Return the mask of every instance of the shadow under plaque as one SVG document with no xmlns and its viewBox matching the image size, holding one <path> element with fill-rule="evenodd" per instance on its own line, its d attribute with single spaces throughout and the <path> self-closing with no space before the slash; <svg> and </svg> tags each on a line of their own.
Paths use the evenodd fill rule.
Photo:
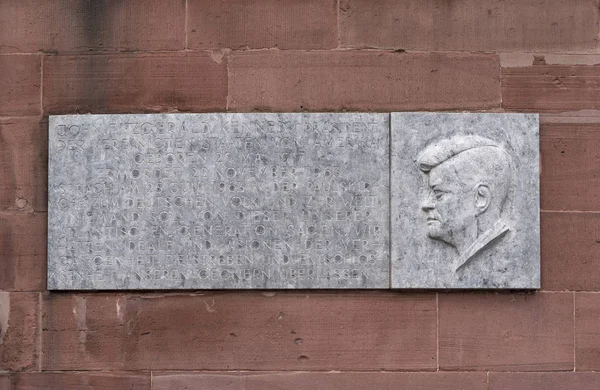
<svg viewBox="0 0 600 390">
<path fill-rule="evenodd" d="M 503 289 L 534 289 L 540 287 L 539 188 L 539 123 L 538 114 L 392 113 L 391 170 L 391 274 L 392 288 Z"/>
<path fill-rule="evenodd" d="M 389 288 L 389 115 L 356 113 L 224 114 L 93 115 L 50 116 L 49 136 L 48 285 L 49 290 L 193 289 Z"/>
</svg>

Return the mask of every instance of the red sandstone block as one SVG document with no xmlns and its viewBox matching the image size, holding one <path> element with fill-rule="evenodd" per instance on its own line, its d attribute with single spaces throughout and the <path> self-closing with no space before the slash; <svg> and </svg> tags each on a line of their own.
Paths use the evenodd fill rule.
<svg viewBox="0 0 600 390">
<path fill-rule="evenodd" d="M 600 293 L 576 293 L 575 300 L 575 322 L 576 370 L 585 371 L 600 371 Z M 595 380 L 600 384 L 600 379 Z"/>
<path fill-rule="evenodd" d="M 507 51 L 512 50 L 536 51 L 541 50 L 576 51 L 596 51 L 598 47 L 597 36 L 597 26 L 600 21 L 597 0 L 580 0 L 576 1 L 548 0 L 542 3 L 537 0 L 433 0 L 429 1 L 413 0 L 340 0 L 340 26 L 341 42 L 343 46 L 400 48 L 407 50 Z"/>
<path fill-rule="evenodd" d="M 542 164 L 541 177 L 541 208 L 547 210 L 565 210 L 600 211 L 600 116 L 590 118 L 541 116 L 541 127 L 540 148 Z"/>
<path fill-rule="evenodd" d="M 176 50 L 184 48 L 185 34 L 185 0 L 168 1 L 154 0 L 137 1 L 133 0 L 120 1 L 110 0 L 99 1 L 95 0 L 72 1 L 68 0 L 2 0 L 0 4 L 0 52 L 35 52 L 39 51 L 52 52 L 102 50 Z"/>
<path fill-rule="evenodd" d="M 555 112 L 574 111 L 588 109 L 600 109 L 600 66 L 578 65 L 535 65 L 523 67 L 510 67 L 502 69 L 502 89 L 503 107 L 507 110 L 511 110 L 539 112 Z"/>
<path fill-rule="evenodd" d="M 557 373 L 496 373 L 492 372 L 490 375 L 490 390 L 517 390 L 521 389 L 528 390 L 596 390 L 600 388 L 600 374 L 596 373 L 565 372 Z"/>
<path fill-rule="evenodd" d="M 0 344 L 0 369 L 12 371 L 31 370 L 38 370 L 39 346 L 39 329 L 38 325 L 39 313 L 39 293 L 0 292 L 0 340 L 3 340 Z"/>
<path fill-rule="evenodd" d="M 337 47 L 337 2 L 333 0 L 213 0 L 190 0 L 188 4 L 188 46 L 193 49 L 229 48 L 233 49 L 246 48 L 314 49 L 325 49 Z"/>
<path fill-rule="evenodd" d="M 225 58 L 213 59 L 208 53 L 172 53 L 170 54 L 128 54 L 48 57 L 44 63 L 44 113 L 49 114 L 85 112 L 100 113 L 141 112 L 186 111 L 217 111 L 225 109 L 227 92 L 227 74 Z"/>
<path fill-rule="evenodd" d="M 598 271 L 600 264 L 600 213 L 567 213 L 541 212 L 541 244 L 542 268 L 541 273 L 542 279 L 541 284 L 543 290 L 600 290 L 600 275 Z"/>
<path fill-rule="evenodd" d="M 229 109 L 242 111 L 257 110 L 263 111 L 340 110 L 370 111 L 464 109 L 489 109 L 500 106 L 499 74 L 499 59 L 496 55 L 446 54 L 415 54 L 369 51 L 328 51 L 313 52 L 291 51 L 234 52 L 230 57 Z"/>
<path fill-rule="evenodd" d="M 108 373 L 84 372 L 80 373 L 45 373 L 22 373 L 13 375 L 12 382 L 13 387 L 12 390 L 106 390 L 151 390 L 151 381 L 149 373 L 116 373 L 112 372 Z"/>
<path fill-rule="evenodd" d="M 10 378 L 11 377 L 7 374 L 8 375 L 1 375 L 0 378 L 0 390 L 12 390 Z"/>
<path fill-rule="evenodd" d="M 206 389 L 237 390 L 241 389 L 248 390 L 278 389 L 293 390 L 316 389 L 339 390 L 374 390 L 395 390 L 399 389 L 422 390 L 486 390 L 486 373 L 446 373 L 438 372 L 434 373 L 424 372 L 416 373 L 380 372 L 376 373 L 358 372 L 337 372 L 333 373 L 315 372 L 300 372 L 288 373 L 274 372 L 208 373 L 153 373 L 153 390 L 202 390 Z"/>
<path fill-rule="evenodd" d="M 0 209 L 6 209 L 36 211 L 47 211 L 47 186 L 48 126 L 46 121 L 36 117 L 22 118 L 0 119 Z"/>
<path fill-rule="evenodd" d="M 41 63 L 41 56 L 33 55 L 0 55 L 0 116 L 14 116 L 39 115 L 41 110 L 40 105 Z"/>
<path fill-rule="evenodd" d="M 23 213 L 0 213 L 0 290 L 25 291 L 44 290 L 46 283 L 47 223 L 47 217 L 46 213 L 27 214 Z"/>
<path fill-rule="evenodd" d="M 436 366 L 436 307 L 434 294 L 399 294 L 388 292 L 353 292 L 287 293 L 230 292 L 187 295 L 132 295 L 116 296 L 112 294 L 77 295 L 50 295 L 45 297 L 44 305 L 43 360 L 43 370 L 238 370 L 434 370 Z"/>
<path fill-rule="evenodd" d="M 445 370 L 545 371 L 573 370 L 573 297 L 571 293 L 501 294 L 464 293 L 460 294 L 439 294 L 439 355 L 440 369 Z"/>
</svg>

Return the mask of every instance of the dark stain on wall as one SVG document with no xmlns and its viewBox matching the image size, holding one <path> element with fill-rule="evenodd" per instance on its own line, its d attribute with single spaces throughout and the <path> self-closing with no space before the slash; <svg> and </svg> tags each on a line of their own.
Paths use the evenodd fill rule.
<svg viewBox="0 0 600 390">
<path fill-rule="evenodd" d="M 115 1 L 107 0 L 78 0 L 84 29 L 83 33 L 83 37 L 85 41 L 84 45 L 89 51 L 104 50 L 106 43 L 111 41 L 112 28 L 110 14 L 111 8 L 115 8 Z M 87 107 L 93 107 L 94 111 L 99 113 L 106 109 L 107 103 L 107 91 L 103 77 L 109 64 L 110 59 L 107 56 L 99 55 L 80 62 L 82 69 L 80 69 L 81 74 L 85 74 L 84 78 L 85 82 L 81 84 L 83 90 L 80 95 L 85 102 Z"/>
</svg>

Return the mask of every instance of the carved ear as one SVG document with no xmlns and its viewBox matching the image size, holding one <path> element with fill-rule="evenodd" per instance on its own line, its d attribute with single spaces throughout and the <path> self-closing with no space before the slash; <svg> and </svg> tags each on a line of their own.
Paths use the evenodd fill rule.
<svg viewBox="0 0 600 390">
<path fill-rule="evenodd" d="M 476 210 L 475 217 L 485 212 L 488 208 L 491 202 L 491 191 L 488 185 L 481 183 L 476 186 L 476 190 L 475 194 L 476 198 Z"/>
</svg>

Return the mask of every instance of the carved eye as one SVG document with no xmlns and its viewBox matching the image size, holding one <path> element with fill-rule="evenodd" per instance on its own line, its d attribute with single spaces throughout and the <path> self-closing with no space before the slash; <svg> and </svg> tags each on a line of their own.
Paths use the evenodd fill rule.
<svg viewBox="0 0 600 390">
<path fill-rule="evenodd" d="M 436 191 L 438 190 L 434 191 L 434 196 L 439 200 L 443 198 L 443 197 L 446 193 L 442 191 Z"/>
</svg>

